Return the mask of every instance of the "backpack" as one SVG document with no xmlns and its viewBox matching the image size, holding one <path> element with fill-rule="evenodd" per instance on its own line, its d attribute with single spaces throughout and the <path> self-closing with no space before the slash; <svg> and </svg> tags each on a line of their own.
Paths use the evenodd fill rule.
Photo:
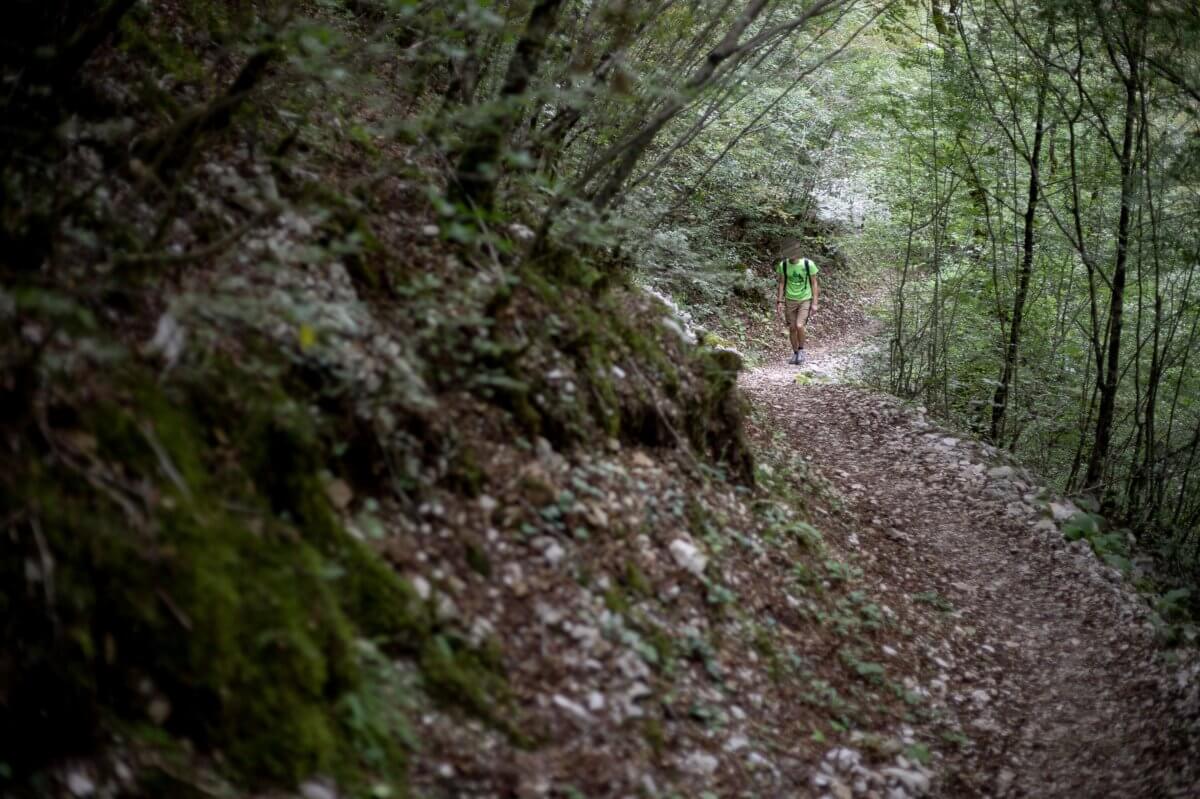
<svg viewBox="0 0 1200 799">
<path fill-rule="evenodd" d="M 805 283 L 811 286 L 811 273 L 812 261 L 805 256 L 801 261 L 801 262 L 804 267 Z M 783 269 L 783 276 L 786 282 L 787 276 L 787 266 L 790 262 L 790 258 L 785 258 L 778 263 Z"/>
</svg>

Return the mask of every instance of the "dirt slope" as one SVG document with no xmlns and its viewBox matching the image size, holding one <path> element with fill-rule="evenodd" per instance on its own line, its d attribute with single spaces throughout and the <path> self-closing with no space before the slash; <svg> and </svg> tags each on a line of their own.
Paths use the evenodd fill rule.
<svg viewBox="0 0 1200 799">
<path fill-rule="evenodd" d="M 855 351 L 862 351 L 862 330 L 822 343 L 819 326 L 803 374 L 779 352 L 763 367 L 742 375 L 741 385 L 756 408 L 758 432 L 795 431 L 796 445 L 844 498 L 843 526 L 858 553 L 867 591 L 889 598 L 912 613 L 907 639 L 883 650 L 894 661 L 886 665 L 910 676 L 937 709 L 928 722 L 947 745 L 937 756 L 934 796 L 1153 797 L 1200 795 L 1195 757 L 1188 758 L 1185 710 L 1171 690 L 1179 676 L 1167 674 L 1146 618 L 1147 606 L 1121 579 L 1121 573 L 1100 563 L 1083 542 L 1066 543 L 1049 511 L 1048 498 L 1030 474 L 999 462 L 993 448 L 939 431 L 920 414 L 887 397 L 833 382 L 855 369 Z M 856 752 L 828 756 L 814 782 L 834 796 L 862 795 L 871 788 Z"/>
</svg>

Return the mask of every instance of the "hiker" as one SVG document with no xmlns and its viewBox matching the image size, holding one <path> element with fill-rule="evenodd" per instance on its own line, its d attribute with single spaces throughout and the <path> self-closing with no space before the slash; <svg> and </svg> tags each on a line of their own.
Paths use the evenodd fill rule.
<svg viewBox="0 0 1200 799">
<path fill-rule="evenodd" d="M 779 276 L 776 308 L 780 311 L 787 327 L 793 352 L 789 364 L 802 365 L 805 361 L 805 350 L 806 326 L 812 314 L 819 309 L 820 288 L 817 276 L 819 269 L 811 259 L 802 256 L 799 241 L 788 242 L 781 252 L 781 259 L 776 265 L 775 272 Z"/>
</svg>

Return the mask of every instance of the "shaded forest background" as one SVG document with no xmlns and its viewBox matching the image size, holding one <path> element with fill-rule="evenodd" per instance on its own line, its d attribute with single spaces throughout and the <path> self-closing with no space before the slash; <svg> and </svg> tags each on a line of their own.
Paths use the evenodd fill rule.
<svg viewBox="0 0 1200 799">
<path fill-rule="evenodd" d="M 753 363 L 775 347 L 771 265 L 781 240 L 800 236 L 823 268 L 831 298 L 885 294 L 886 344 L 867 379 L 1012 453 L 1086 508 L 1071 530 L 1158 598 L 1167 634 L 1178 637 L 1200 581 L 1200 286 L 1197 281 L 1200 162 L 1200 15 L 1192 2 L 824 0 L 449 0 L 17 2 L 0 33 L 0 299 L 4 472 L 3 636 L 28 645 L 0 656 L 0 706 L 14 723 L 0 732 L 6 777 L 86 747 L 134 706 L 170 707 L 169 733 L 210 747 L 228 739 L 231 770 L 281 782 L 336 768 L 403 780 L 403 723 L 384 707 L 409 690 L 385 674 L 383 652 L 416 660 L 426 690 L 491 721 L 504 690 L 496 644 L 456 629 L 401 572 L 415 555 L 384 543 L 391 519 L 417 519 L 438 501 L 477 500 L 542 439 L 557 449 L 647 446 L 671 452 L 730 493 L 764 479 L 744 438 L 732 343 Z M 266 618 L 282 642 L 272 659 L 254 656 Z M 692 340 L 646 288 L 700 328 Z M 567 524 L 533 511 L 508 526 Z M 489 569 L 474 538 L 463 545 L 479 574 Z"/>
</svg>

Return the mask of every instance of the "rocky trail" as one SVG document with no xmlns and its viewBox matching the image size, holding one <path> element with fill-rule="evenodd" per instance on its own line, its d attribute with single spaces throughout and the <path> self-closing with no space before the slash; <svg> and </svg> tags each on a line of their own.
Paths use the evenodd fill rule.
<svg viewBox="0 0 1200 799">
<path fill-rule="evenodd" d="M 898 400 L 841 382 L 856 371 L 868 330 L 837 331 L 838 340 L 821 342 L 819 326 L 805 368 L 786 365 L 784 351 L 741 377 L 742 388 L 756 409 L 756 427 L 785 432 L 842 499 L 841 508 L 816 509 L 845 531 L 843 544 L 863 571 L 863 587 L 908 613 L 899 640 L 882 648 L 887 667 L 933 707 L 928 723 L 945 744 L 933 764 L 930 784 L 905 785 L 909 795 L 1075 797 L 1179 797 L 1200 795 L 1200 768 L 1195 757 L 1195 668 L 1167 667 L 1155 641 L 1146 600 L 1138 596 L 1118 571 L 1098 560 L 1085 541 L 1066 542 L 1059 529 L 1076 509 L 1048 495 L 1034 475 L 1007 463 L 994 448 L 950 434 Z M 854 748 L 830 750 L 812 780 L 819 793 L 835 797 L 879 795 L 878 786 L 894 786 Z"/>
</svg>

